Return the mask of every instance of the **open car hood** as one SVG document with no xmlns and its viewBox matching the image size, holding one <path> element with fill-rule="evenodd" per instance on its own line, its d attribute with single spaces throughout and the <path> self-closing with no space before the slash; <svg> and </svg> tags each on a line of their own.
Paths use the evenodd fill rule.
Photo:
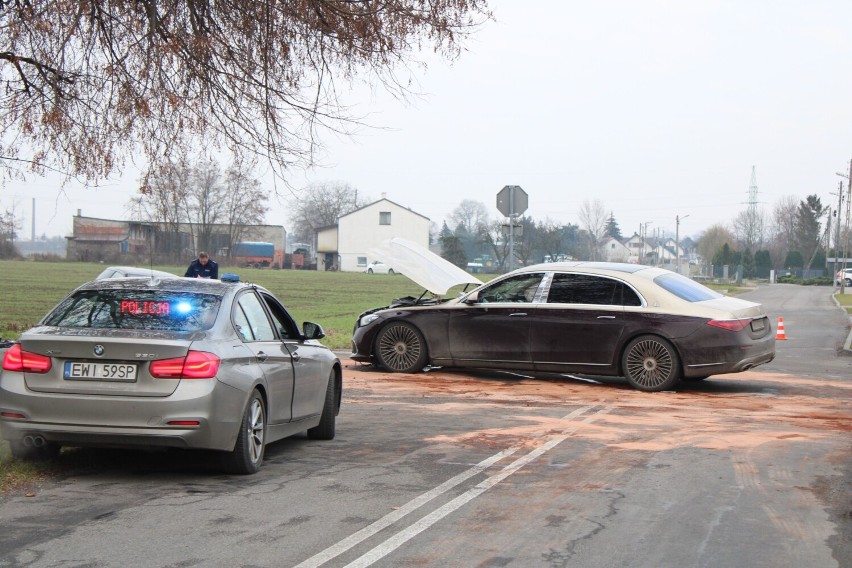
<svg viewBox="0 0 852 568">
<path fill-rule="evenodd" d="M 430 292 L 437 295 L 444 295 L 451 287 L 467 284 L 481 285 L 482 281 L 418 244 L 403 238 L 393 238 L 368 251 L 370 255 L 391 267 L 396 272 L 401 273 Z"/>
</svg>

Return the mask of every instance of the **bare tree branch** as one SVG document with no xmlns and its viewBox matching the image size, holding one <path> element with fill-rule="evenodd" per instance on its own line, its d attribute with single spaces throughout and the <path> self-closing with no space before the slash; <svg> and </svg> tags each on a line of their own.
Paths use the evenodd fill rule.
<svg viewBox="0 0 852 568">
<path fill-rule="evenodd" d="M 33 0 L 0 3 L 0 82 L 0 154 L 30 161 L 29 172 L 51 167 L 94 183 L 122 170 L 127 158 L 145 160 L 152 173 L 158 164 L 191 149 L 226 149 L 236 156 L 251 156 L 270 163 L 272 171 L 283 177 L 290 167 L 311 164 L 318 148 L 318 133 L 323 127 L 341 131 L 359 122 L 339 100 L 336 82 L 367 76 L 399 95 L 409 91 L 396 77 L 397 70 L 415 62 L 426 43 L 442 56 L 453 60 L 460 52 L 462 41 L 490 16 L 485 0 L 392 0 L 306 0 L 298 2 L 223 0 Z M 22 162 L 0 158 L 3 169 L 19 169 Z"/>
</svg>

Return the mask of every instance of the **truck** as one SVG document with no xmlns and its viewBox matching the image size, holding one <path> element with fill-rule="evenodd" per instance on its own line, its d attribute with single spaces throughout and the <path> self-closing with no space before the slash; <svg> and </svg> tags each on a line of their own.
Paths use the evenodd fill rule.
<svg viewBox="0 0 852 568">
<path fill-rule="evenodd" d="M 260 268 L 269 266 L 275 261 L 275 251 L 274 244 L 270 242 L 239 242 L 234 245 L 231 254 L 231 260 L 240 266 Z"/>
</svg>

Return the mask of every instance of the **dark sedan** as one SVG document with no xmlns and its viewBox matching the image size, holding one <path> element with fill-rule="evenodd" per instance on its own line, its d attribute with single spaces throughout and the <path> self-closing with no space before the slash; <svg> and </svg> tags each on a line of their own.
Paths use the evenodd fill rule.
<svg viewBox="0 0 852 568">
<path fill-rule="evenodd" d="M 237 473 L 254 473 L 260 468 L 266 444 L 305 430 L 311 439 L 332 439 L 335 434 L 335 419 L 340 407 L 342 378 L 339 359 L 318 341 L 324 334 L 318 325 L 305 322 L 300 329 L 280 302 L 268 290 L 252 284 L 195 279 L 150 277 L 97 280 L 81 286 L 55 307 L 36 327 L 26 332 L 4 353 L 0 381 L 0 430 L 18 458 L 40 458 L 55 455 L 62 445 L 196 448 L 222 451 L 224 469 Z"/>
<path fill-rule="evenodd" d="M 581 262 L 544 263 L 519 269 L 451 300 L 403 299 L 386 308 L 371 310 L 360 315 L 354 330 L 352 359 L 375 363 L 392 372 L 417 372 L 427 365 L 624 376 L 634 388 L 646 391 L 671 390 L 682 379 L 699 380 L 711 375 L 740 372 L 774 359 L 775 337 L 763 306 L 720 294 L 688 278 L 663 269 L 633 264 Z"/>
</svg>

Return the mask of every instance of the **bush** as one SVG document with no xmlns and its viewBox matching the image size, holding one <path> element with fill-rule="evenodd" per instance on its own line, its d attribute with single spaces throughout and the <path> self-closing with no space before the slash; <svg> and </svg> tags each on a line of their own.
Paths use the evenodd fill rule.
<svg viewBox="0 0 852 568">
<path fill-rule="evenodd" d="M 777 283 L 785 283 L 809 286 L 833 286 L 834 284 L 833 279 L 829 277 L 821 277 L 802 279 L 796 277 L 792 275 L 784 275 L 777 278 Z"/>
</svg>

